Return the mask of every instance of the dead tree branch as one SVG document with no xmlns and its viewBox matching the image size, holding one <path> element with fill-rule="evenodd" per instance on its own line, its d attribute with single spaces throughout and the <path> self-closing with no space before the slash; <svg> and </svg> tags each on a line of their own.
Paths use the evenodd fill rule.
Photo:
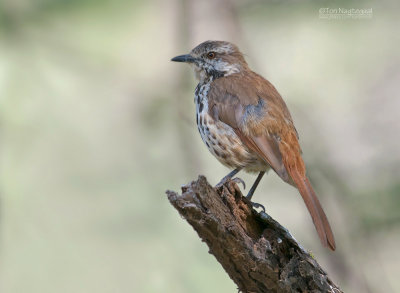
<svg viewBox="0 0 400 293">
<path fill-rule="evenodd" d="M 313 257 L 301 247 L 286 229 L 264 212 L 257 213 L 242 195 L 236 183 L 231 181 L 219 188 L 213 188 L 207 181 L 205 177 L 200 176 L 198 180 L 182 187 L 182 196 L 172 191 L 167 191 L 169 201 L 197 232 L 201 239 L 208 244 L 210 251 L 242 292 L 327 292 L 338 293 L 342 292 L 329 278 Z"/>
</svg>

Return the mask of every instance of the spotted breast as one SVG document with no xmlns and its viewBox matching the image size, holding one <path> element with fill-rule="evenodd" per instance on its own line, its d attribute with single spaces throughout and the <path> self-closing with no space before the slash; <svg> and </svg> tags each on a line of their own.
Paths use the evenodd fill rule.
<svg viewBox="0 0 400 293">
<path fill-rule="evenodd" d="M 200 135 L 207 148 L 222 164 L 230 168 L 236 168 L 240 167 L 249 172 L 258 172 L 266 170 L 266 164 L 260 159 L 258 155 L 245 146 L 230 126 L 218 120 L 215 120 L 209 113 L 208 93 L 212 84 L 212 77 L 210 79 L 198 84 L 195 91 L 196 117 L 196 121 Z"/>
</svg>

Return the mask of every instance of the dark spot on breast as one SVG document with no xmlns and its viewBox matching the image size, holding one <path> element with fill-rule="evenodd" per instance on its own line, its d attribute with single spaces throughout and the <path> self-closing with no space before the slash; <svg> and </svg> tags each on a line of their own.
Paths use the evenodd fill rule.
<svg viewBox="0 0 400 293">
<path fill-rule="evenodd" d="M 215 133 L 211 133 L 211 135 L 212 139 L 216 140 L 216 136 Z M 208 127 L 207 126 L 207 128 L 208 128 Z"/>
<path fill-rule="evenodd" d="M 218 141 L 218 145 L 222 150 L 226 150 L 226 149 L 225 145 L 224 145 L 219 142 Z"/>
<path fill-rule="evenodd" d="M 216 156 L 221 157 L 221 153 L 219 152 L 214 148 L 215 149 L 213 149 L 216 155 Z"/>
<path fill-rule="evenodd" d="M 200 125 L 203 125 L 203 115 L 200 115 Z"/>
<path fill-rule="evenodd" d="M 199 112 L 202 112 L 203 108 L 204 107 L 203 102 L 200 101 L 199 104 Z"/>
<path fill-rule="evenodd" d="M 227 159 L 227 157 L 226 153 L 223 152 L 221 155 L 221 158 L 226 159 Z"/>
<path fill-rule="evenodd" d="M 209 131 L 209 127 L 207 125 L 206 130 L 208 133 Z"/>
</svg>

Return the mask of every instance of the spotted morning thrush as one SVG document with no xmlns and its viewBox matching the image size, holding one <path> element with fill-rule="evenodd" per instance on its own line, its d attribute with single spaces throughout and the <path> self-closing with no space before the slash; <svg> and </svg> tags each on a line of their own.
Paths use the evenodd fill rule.
<svg viewBox="0 0 400 293">
<path fill-rule="evenodd" d="M 305 165 L 301 156 L 301 150 L 298 140 L 298 135 L 288 108 L 279 93 L 271 83 L 250 69 L 243 56 L 236 45 L 223 41 L 206 41 L 197 46 L 188 54 L 175 57 L 171 61 L 190 63 L 199 82 L 195 90 L 196 120 L 200 134 L 209 151 L 224 165 L 234 170 L 221 180 L 221 184 L 230 179 L 241 170 L 260 173 L 246 197 L 251 200 L 253 194 L 263 176 L 269 169 L 273 169 L 283 181 L 297 188 L 303 199 L 310 213 L 322 244 L 335 251 L 335 240 L 328 220 L 306 174 Z"/>
</svg>

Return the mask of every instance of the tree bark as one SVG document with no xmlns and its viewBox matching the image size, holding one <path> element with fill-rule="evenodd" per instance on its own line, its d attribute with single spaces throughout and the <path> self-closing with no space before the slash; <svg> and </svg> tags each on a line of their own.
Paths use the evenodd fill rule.
<svg viewBox="0 0 400 293">
<path fill-rule="evenodd" d="M 169 201 L 197 232 L 199 236 L 208 246 L 210 251 L 242 292 L 250 293 L 267 292 L 327 292 L 338 293 L 342 292 L 329 278 L 327 274 L 312 256 L 302 248 L 286 229 L 264 212 L 259 213 L 253 209 L 249 201 L 243 196 L 235 182 L 230 181 L 218 188 L 214 188 L 209 184 L 204 176 L 200 176 L 198 180 L 182 187 L 182 195 L 171 191 L 167 191 Z"/>
</svg>

